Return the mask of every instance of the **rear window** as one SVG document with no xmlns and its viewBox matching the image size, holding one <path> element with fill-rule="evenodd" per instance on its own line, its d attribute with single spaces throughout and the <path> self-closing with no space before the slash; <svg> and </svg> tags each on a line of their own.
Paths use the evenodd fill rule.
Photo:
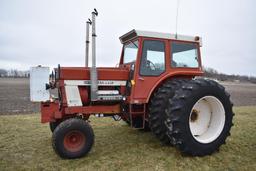
<svg viewBox="0 0 256 171">
<path fill-rule="evenodd" d="M 172 42 L 171 45 L 171 67 L 178 68 L 176 67 L 181 67 L 196 68 L 199 66 L 198 57 L 198 49 L 196 44 L 192 43 L 186 43 L 176 42 Z"/>
</svg>

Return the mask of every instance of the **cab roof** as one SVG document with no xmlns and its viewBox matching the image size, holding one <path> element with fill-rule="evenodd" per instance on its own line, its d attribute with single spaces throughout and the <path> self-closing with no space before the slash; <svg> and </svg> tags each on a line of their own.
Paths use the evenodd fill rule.
<svg viewBox="0 0 256 171">
<path fill-rule="evenodd" d="M 193 36 L 179 35 L 167 33 L 153 32 L 149 31 L 145 31 L 137 30 L 134 29 L 129 32 L 125 34 L 119 38 L 122 44 L 123 44 L 137 37 L 143 37 L 158 38 L 165 39 L 180 40 L 184 41 L 197 42 L 202 46 L 202 38 L 198 36 Z"/>
</svg>

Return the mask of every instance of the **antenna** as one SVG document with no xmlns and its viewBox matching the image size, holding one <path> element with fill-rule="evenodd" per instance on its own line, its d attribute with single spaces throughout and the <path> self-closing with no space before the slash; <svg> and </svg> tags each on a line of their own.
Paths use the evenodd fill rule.
<svg viewBox="0 0 256 171">
<path fill-rule="evenodd" d="M 179 31 L 177 30 L 178 24 L 178 16 L 179 8 L 180 0 L 177 0 L 177 4 L 176 15 L 176 33 L 175 37 L 177 40 L 178 34 L 177 32 Z"/>
</svg>

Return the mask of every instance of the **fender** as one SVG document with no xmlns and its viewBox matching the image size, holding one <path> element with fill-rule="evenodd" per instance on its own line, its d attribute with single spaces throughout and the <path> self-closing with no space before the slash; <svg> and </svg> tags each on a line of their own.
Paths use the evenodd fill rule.
<svg viewBox="0 0 256 171">
<path fill-rule="evenodd" d="M 195 71 L 175 71 L 167 74 L 159 79 L 156 84 L 155 83 L 151 90 L 146 99 L 146 103 L 148 103 L 152 95 L 160 85 L 162 85 L 163 82 L 168 79 L 182 78 L 186 78 L 191 79 L 195 76 L 202 76 L 204 72 L 202 71 L 198 71 L 199 70 Z"/>
</svg>

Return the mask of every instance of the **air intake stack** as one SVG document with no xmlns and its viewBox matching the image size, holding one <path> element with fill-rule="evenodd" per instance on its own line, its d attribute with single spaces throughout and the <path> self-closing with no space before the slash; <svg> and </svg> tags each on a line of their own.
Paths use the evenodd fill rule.
<svg viewBox="0 0 256 171">
<path fill-rule="evenodd" d="M 85 56 L 85 67 L 88 67 L 88 63 L 89 53 L 89 42 L 90 44 L 89 38 L 90 26 L 92 23 L 92 22 L 89 18 L 88 21 L 86 23 L 86 41 Z"/>
</svg>

